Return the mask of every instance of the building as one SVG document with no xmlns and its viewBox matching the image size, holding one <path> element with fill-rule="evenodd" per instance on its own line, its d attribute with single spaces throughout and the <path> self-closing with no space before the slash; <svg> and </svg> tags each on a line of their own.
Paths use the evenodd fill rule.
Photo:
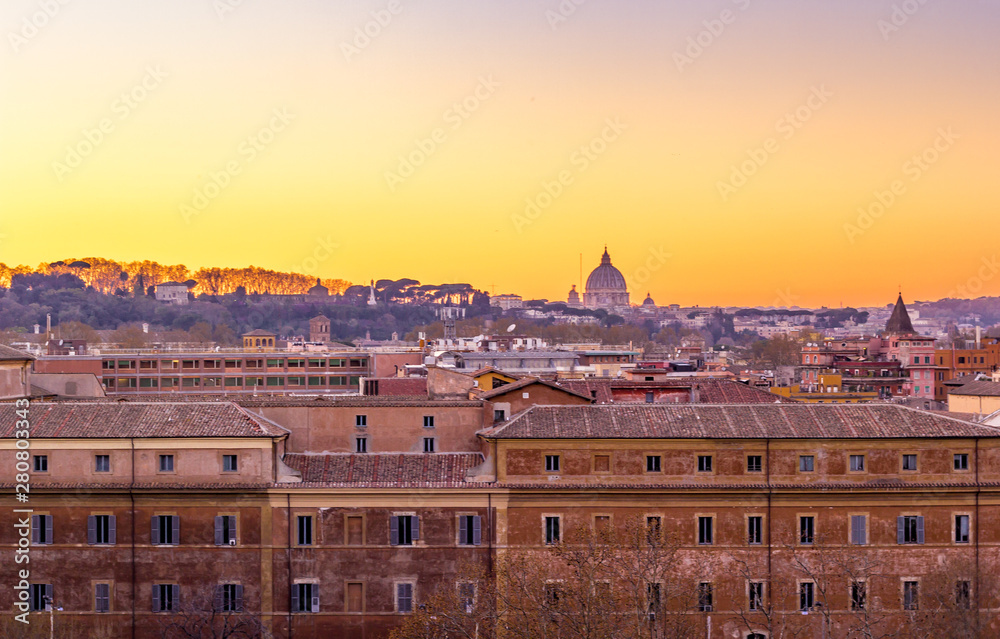
<svg viewBox="0 0 1000 639">
<path fill-rule="evenodd" d="M 512 309 L 518 309 L 523 307 L 523 300 L 520 295 L 512 294 L 493 295 L 490 299 L 491 306 L 496 306 L 506 311 Z"/>
<path fill-rule="evenodd" d="M 980 416 L 985 416 L 1000 411 L 1000 375 L 994 374 L 994 378 L 970 381 L 956 388 L 951 388 L 948 394 L 948 412 L 970 413 Z"/>
<path fill-rule="evenodd" d="M 316 284 L 307 291 L 307 297 L 315 297 L 322 298 L 329 297 L 329 289 L 321 284 L 320 278 L 316 278 Z"/>
<path fill-rule="evenodd" d="M 155 300 L 183 306 L 189 302 L 188 289 L 187 284 L 175 282 L 165 282 L 155 286 Z"/>
<path fill-rule="evenodd" d="M 242 335 L 243 348 L 247 350 L 256 349 L 260 351 L 266 351 L 275 349 L 276 334 L 262 329 L 256 329 Z"/>
<path fill-rule="evenodd" d="M 576 285 L 572 285 L 571 289 L 567 297 L 567 306 L 574 308 L 580 308 L 582 305 L 579 292 L 576 289 Z"/>
<path fill-rule="evenodd" d="M 600 265 L 591 272 L 587 279 L 584 296 L 584 307 L 591 308 L 612 309 L 629 307 L 629 294 L 625 278 L 617 268 L 612 265 L 610 256 L 605 246 Z"/>
<path fill-rule="evenodd" d="M 981 336 L 981 330 L 978 326 L 976 330 L 977 336 L 975 342 L 969 344 L 965 344 L 965 348 L 956 348 L 954 344 L 951 349 L 936 349 L 935 354 L 938 363 L 937 378 L 938 383 L 935 390 L 937 401 L 948 401 L 947 387 L 944 383 L 953 380 L 960 380 L 965 377 L 975 378 L 978 374 L 989 375 L 1000 369 L 1000 335 Z"/>
<path fill-rule="evenodd" d="M 532 406 L 522 394 L 567 394 L 535 380 L 495 396 L 519 402 L 522 409 L 497 421 L 490 401 L 411 401 L 388 398 L 345 398 L 336 402 L 248 400 L 241 406 L 226 402 L 32 402 L 30 512 L 0 529 L 0 546 L 13 557 L 22 537 L 32 540 L 23 602 L 14 587 L 0 590 L 0 635 L 12 636 L 17 613 L 43 628 L 51 622 L 54 636 L 156 637 L 166 622 L 204 622 L 212 612 L 245 611 L 277 639 L 379 639 L 443 588 L 453 589 L 463 561 L 489 569 L 508 552 L 547 553 L 546 548 L 589 530 L 621 530 L 637 521 L 654 540 L 669 531 L 680 568 L 664 578 L 696 598 L 655 602 L 656 624 L 672 613 L 694 619 L 708 639 L 761 637 L 763 615 L 746 615 L 749 606 L 773 602 L 776 617 L 800 628 L 796 636 L 846 636 L 859 601 L 870 602 L 888 623 L 905 622 L 914 608 L 935 615 L 938 602 L 950 598 L 974 611 L 996 608 L 994 584 L 1000 553 L 1000 430 L 893 405 L 837 406 L 785 404 L 596 406 L 574 395 L 577 405 Z M 0 404 L 0 459 L 6 468 L 16 466 L 16 406 Z M 848 552 L 854 574 L 803 573 L 795 566 Z M 996 615 L 983 615 L 986 637 L 998 632 Z M 46 612 L 43 597 L 50 597 L 57 610 Z"/>
<path fill-rule="evenodd" d="M 313 343 L 325 343 L 330 341 L 330 319 L 323 315 L 320 315 L 309 320 L 309 341 Z"/>
<path fill-rule="evenodd" d="M 25 352 L 0 344 L 0 400 L 27 398 L 32 394 L 31 387 L 31 363 L 35 358 Z"/>
</svg>

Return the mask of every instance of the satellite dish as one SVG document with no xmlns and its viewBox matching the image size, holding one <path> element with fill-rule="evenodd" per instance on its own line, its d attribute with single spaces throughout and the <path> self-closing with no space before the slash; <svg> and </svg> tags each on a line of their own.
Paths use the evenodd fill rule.
<svg viewBox="0 0 1000 639">
<path fill-rule="evenodd" d="M 506 329 L 508 333 L 509 333 L 513 332 L 516 327 L 516 324 L 512 324 Z"/>
</svg>

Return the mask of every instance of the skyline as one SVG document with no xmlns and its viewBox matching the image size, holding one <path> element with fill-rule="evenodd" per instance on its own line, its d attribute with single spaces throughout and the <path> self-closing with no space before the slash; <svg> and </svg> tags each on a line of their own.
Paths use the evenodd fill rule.
<svg viewBox="0 0 1000 639">
<path fill-rule="evenodd" d="M 183 0 L 166 7 L 153 2 L 16 0 L 0 9 L 0 24 L 8 36 L 0 72 L 0 206 L 0 263 L 33 265 L 72 255 L 185 264 L 189 267 L 251 265 L 355 282 L 410 277 L 426 283 L 467 282 L 479 289 L 558 301 L 576 284 L 597 265 L 605 243 L 638 304 L 649 290 L 658 305 L 885 306 L 902 290 L 907 300 L 933 300 L 965 287 L 971 297 L 1000 294 L 996 251 L 991 243 L 1000 197 L 989 185 L 1000 136 L 992 119 L 998 100 L 1000 4 L 983 2 L 844 2 L 834 6 L 801 6 L 788 0 L 613 4 L 592 0 L 454 3 Z"/>
</svg>

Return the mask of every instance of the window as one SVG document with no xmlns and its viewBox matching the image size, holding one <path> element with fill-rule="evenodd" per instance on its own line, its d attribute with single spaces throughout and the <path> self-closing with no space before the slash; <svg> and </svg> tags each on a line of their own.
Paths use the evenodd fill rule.
<svg viewBox="0 0 1000 639">
<path fill-rule="evenodd" d="M 661 472 L 661 456 L 646 456 L 646 472 Z"/>
<path fill-rule="evenodd" d="M 897 518 L 897 540 L 899 544 L 924 544 L 924 518 L 921 516 L 902 516 Z"/>
<path fill-rule="evenodd" d="M 177 545 L 179 542 L 179 516 L 171 515 L 154 515 L 151 519 L 151 543 L 155 545 Z"/>
<path fill-rule="evenodd" d="M 712 472 L 712 457 L 707 455 L 699 455 L 697 463 L 698 472 Z"/>
<path fill-rule="evenodd" d="M 356 427 L 367 427 L 367 415 L 356 415 Z"/>
<path fill-rule="evenodd" d="M 755 611 L 760 610 L 763 606 L 763 602 L 764 582 L 750 582 L 748 590 L 748 609 L 751 611 Z"/>
<path fill-rule="evenodd" d="M 853 581 L 851 585 L 851 610 L 856 611 L 864 610 L 866 605 L 867 591 L 866 583 L 862 581 Z"/>
<path fill-rule="evenodd" d="M 699 611 L 704 612 L 711 612 L 713 609 L 713 588 L 711 583 L 707 582 L 700 582 L 697 589 L 698 605 Z"/>
<path fill-rule="evenodd" d="M 315 583 L 298 583 L 293 585 L 291 592 L 291 604 L 292 612 L 307 613 L 312 613 L 319 612 L 319 584 Z"/>
<path fill-rule="evenodd" d="M 800 472 L 814 472 L 814 456 L 810 455 L 801 455 L 799 458 L 799 468 Z"/>
<path fill-rule="evenodd" d="M 971 606 L 971 582 L 969 581 L 961 580 L 956 582 L 955 591 L 955 598 L 956 606 L 961 609 L 969 609 Z"/>
<path fill-rule="evenodd" d="M 237 518 L 233 515 L 223 515 L 215 517 L 214 541 L 216 546 L 236 545 L 237 539 Z"/>
<path fill-rule="evenodd" d="M 159 457 L 159 472 L 174 472 L 174 455 L 170 454 L 160 454 Z"/>
<path fill-rule="evenodd" d="M 653 544 L 657 543 L 661 540 L 662 534 L 662 518 L 658 516 L 647 516 L 646 521 L 646 525 L 647 539 L 648 543 Z"/>
<path fill-rule="evenodd" d="M 557 544 L 560 540 L 560 517 L 556 516 L 546 516 L 544 519 L 545 544 Z"/>
<path fill-rule="evenodd" d="M 390 517 L 390 539 L 392 545 L 413 545 L 419 538 L 419 518 L 415 515 L 399 515 Z"/>
<path fill-rule="evenodd" d="M 904 581 L 903 586 L 903 610 L 917 610 L 919 607 L 919 585 L 917 581 Z"/>
<path fill-rule="evenodd" d="M 661 604 L 661 583 L 647 583 L 647 608 L 649 613 L 654 613 L 660 610 Z"/>
<path fill-rule="evenodd" d="M 814 516 L 802 516 L 800 519 L 800 543 L 804 545 L 814 544 L 815 525 Z"/>
<path fill-rule="evenodd" d="M 227 454 L 223 456 L 223 472 L 238 472 L 238 456 L 234 454 Z"/>
<path fill-rule="evenodd" d="M 216 595 L 215 610 L 225 612 L 243 612 L 243 586 L 239 584 L 220 584 L 217 588 Z"/>
<path fill-rule="evenodd" d="M 475 583 L 461 582 L 458 585 L 458 593 L 460 605 L 461 605 L 467 614 L 472 614 L 475 601 Z"/>
<path fill-rule="evenodd" d="M 758 455 L 751 455 L 747 457 L 747 472 L 762 472 L 762 456 Z"/>
<path fill-rule="evenodd" d="M 867 542 L 866 519 L 866 515 L 851 515 L 851 532 L 850 543 L 853 545 L 865 545 Z"/>
<path fill-rule="evenodd" d="M 172 612 L 179 609 L 180 602 L 179 595 L 179 586 L 176 584 L 153 584 L 152 589 L 152 612 Z"/>
<path fill-rule="evenodd" d="M 360 546 L 364 544 L 364 517 L 360 515 L 346 516 L 346 544 L 350 546 Z"/>
<path fill-rule="evenodd" d="M 504 410 L 500 409 L 494 409 L 494 422 L 504 421 L 506 414 Z"/>
<path fill-rule="evenodd" d="M 477 546 L 481 545 L 481 517 L 477 515 L 461 515 L 459 518 L 459 537 L 458 541 L 459 545 L 470 545 Z"/>
<path fill-rule="evenodd" d="M 434 420 L 434 416 L 423 416 L 423 428 L 434 428 L 435 425 Z"/>
<path fill-rule="evenodd" d="M 368 438 L 363 436 L 355 437 L 355 453 L 367 453 L 368 449 L 367 444 Z"/>
<path fill-rule="evenodd" d="M 700 516 L 698 519 L 698 543 L 702 545 L 711 545 L 713 542 L 713 518 L 710 516 Z"/>
<path fill-rule="evenodd" d="M 645 403 L 654 403 L 654 393 L 652 392 L 646 392 L 645 395 Z"/>
<path fill-rule="evenodd" d="M 423 453 L 435 453 L 435 438 L 431 437 L 424 437 L 423 440 Z"/>
<path fill-rule="evenodd" d="M 610 455 L 600 454 L 602 455 L 594 455 L 593 460 L 594 468 L 594 472 L 603 473 L 610 472 Z"/>
<path fill-rule="evenodd" d="M 411 613 L 413 609 L 413 583 L 396 583 L 396 611 L 399 613 Z"/>
<path fill-rule="evenodd" d="M 110 612 L 110 583 L 96 583 L 94 590 L 94 611 L 99 613 Z"/>
<path fill-rule="evenodd" d="M 347 582 L 346 592 L 345 611 L 349 613 L 359 613 L 364 611 L 364 586 L 363 582 Z"/>
<path fill-rule="evenodd" d="M 53 602 L 53 589 L 51 584 L 32 583 L 30 589 L 30 610 L 35 611 L 42 611 L 46 610 L 47 603 Z"/>
<path fill-rule="evenodd" d="M 904 454 L 902 457 L 902 471 L 917 471 L 917 454 Z"/>
<path fill-rule="evenodd" d="M 970 539 L 970 515 L 955 515 L 955 543 L 969 543 Z"/>
<path fill-rule="evenodd" d="M 815 585 L 811 582 L 802 582 L 799 587 L 800 603 L 800 611 L 808 611 L 812 609 L 814 605 L 814 591 Z"/>
<path fill-rule="evenodd" d="M 757 545 L 762 544 L 762 516 L 750 516 L 748 519 L 748 544 L 753 545 Z"/>
<path fill-rule="evenodd" d="M 850 470 L 856 472 L 865 471 L 865 455 L 850 455 Z"/>
<path fill-rule="evenodd" d="M 545 455 L 545 468 L 546 472 L 559 472 L 560 468 L 560 460 L 559 455 Z"/>
<path fill-rule="evenodd" d="M 963 471 L 968 470 L 969 466 L 968 461 L 969 455 L 964 453 L 962 454 L 954 454 L 954 470 L 959 471 Z"/>
<path fill-rule="evenodd" d="M 310 515 L 297 515 L 297 545 L 303 546 L 312 545 L 313 543 L 313 517 Z"/>
<path fill-rule="evenodd" d="M 51 515 L 31 515 L 31 534 L 32 544 L 39 545 L 47 545 L 53 543 L 53 519 Z"/>
<path fill-rule="evenodd" d="M 89 515 L 87 527 L 88 533 L 88 544 L 95 545 L 112 545 L 116 543 L 116 517 L 113 515 L 104 514 L 100 515 Z"/>
<path fill-rule="evenodd" d="M 48 472 L 48 460 L 47 455 L 34 455 L 33 458 L 33 471 L 41 473 Z"/>
<path fill-rule="evenodd" d="M 95 456 L 95 472 L 110 472 L 110 456 L 105 454 L 99 454 Z"/>
</svg>

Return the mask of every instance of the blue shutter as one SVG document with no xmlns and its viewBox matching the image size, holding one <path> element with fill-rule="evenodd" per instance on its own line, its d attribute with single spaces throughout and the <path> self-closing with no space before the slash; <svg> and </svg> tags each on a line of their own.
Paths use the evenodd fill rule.
<svg viewBox="0 0 1000 639">
<path fill-rule="evenodd" d="M 90 515 L 87 519 L 87 532 L 88 544 L 92 545 L 96 543 L 96 516 Z"/>
<path fill-rule="evenodd" d="M 291 584 L 291 612 L 298 612 L 300 608 L 299 590 L 300 588 L 299 584 Z"/>
<path fill-rule="evenodd" d="M 155 545 L 160 543 L 160 523 L 159 516 L 154 515 L 151 520 L 151 543 Z"/>
<path fill-rule="evenodd" d="M 469 517 L 463 515 L 459 517 L 459 544 L 464 545 L 468 543 L 468 521 Z"/>
<path fill-rule="evenodd" d="M 47 597 L 49 602 L 50 602 L 50 606 L 54 606 L 53 589 L 53 584 L 44 584 L 44 596 Z"/>
<path fill-rule="evenodd" d="M 235 611 L 240 612 L 244 612 L 243 599 L 243 585 L 235 585 Z"/>
<path fill-rule="evenodd" d="M 411 541 L 414 542 L 419 539 L 419 516 L 410 516 L 411 527 L 412 537 Z"/>
<path fill-rule="evenodd" d="M 319 593 L 319 583 L 311 584 L 311 612 L 319 612 L 320 608 Z"/>
<path fill-rule="evenodd" d="M 40 543 L 39 538 L 39 515 L 31 515 L 31 540 L 33 544 Z"/>
<path fill-rule="evenodd" d="M 236 536 L 237 531 L 236 522 L 236 516 L 228 516 L 229 524 L 229 534 L 227 542 L 235 542 L 237 537 Z"/>
<path fill-rule="evenodd" d="M 152 612 L 160 612 L 160 588 L 158 584 L 152 584 Z"/>
<path fill-rule="evenodd" d="M 179 585 L 174 584 L 170 586 L 172 595 L 171 600 L 171 610 L 176 611 L 180 609 L 179 589 Z"/>
<path fill-rule="evenodd" d="M 217 516 L 214 518 L 215 524 L 215 529 L 214 533 L 215 545 L 219 546 L 224 545 L 223 534 L 223 516 Z"/>
<path fill-rule="evenodd" d="M 391 545 L 399 545 L 399 518 L 396 516 L 390 516 L 390 541 Z"/>
<path fill-rule="evenodd" d="M 925 531 L 924 528 L 924 517 L 920 515 L 917 519 L 917 544 L 924 544 Z"/>
<path fill-rule="evenodd" d="M 170 516 L 171 526 L 171 530 L 172 534 L 171 539 L 172 544 L 179 544 L 180 542 L 179 526 L 180 522 L 180 516 Z"/>
<path fill-rule="evenodd" d="M 481 516 L 472 516 L 473 528 L 473 545 L 481 545 Z"/>
<path fill-rule="evenodd" d="M 108 544 L 116 544 L 116 515 L 109 515 L 109 531 Z"/>
<path fill-rule="evenodd" d="M 904 517 L 897 517 L 897 544 L 903 544 L 905 539 L 904 524 Z"/>
<path fill-rule="evenodd" d="M 224 593 L 225 585 L 220 584 L 215 586 L 214 601 L 214 612 L 219 612 L 224 611 Z"/>
<path fill-rule="evenodd" d="M 44 515 L 43 518 L 45 530 L 45 544 L 53 544 L 53 517 L 50 515 Z"/>
</svg>

